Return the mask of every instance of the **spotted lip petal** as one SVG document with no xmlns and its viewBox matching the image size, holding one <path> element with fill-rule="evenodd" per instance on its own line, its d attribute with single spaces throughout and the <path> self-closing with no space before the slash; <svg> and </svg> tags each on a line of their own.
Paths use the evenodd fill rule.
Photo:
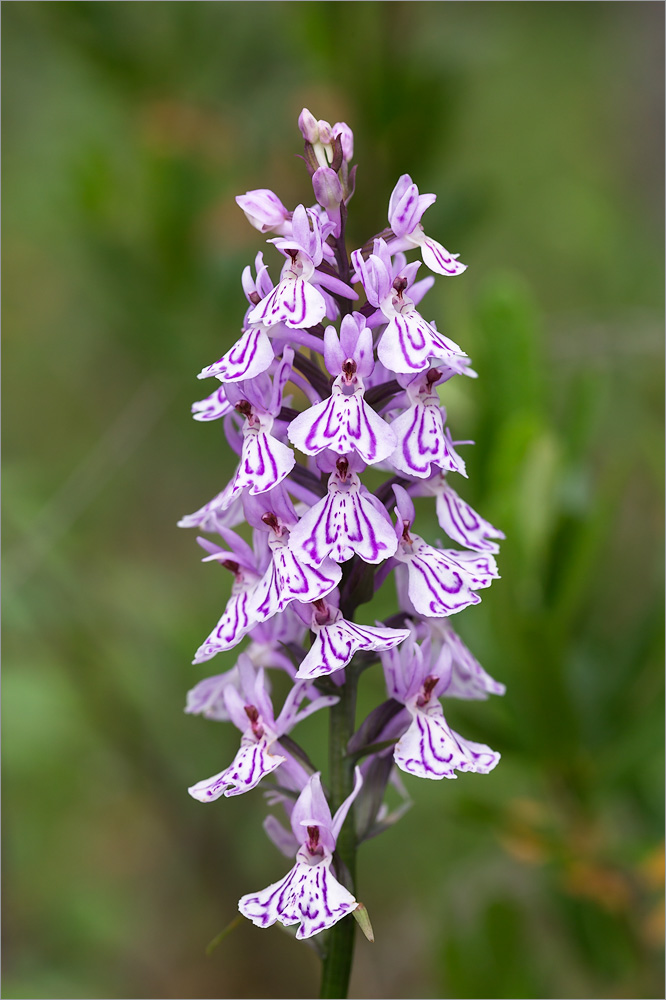
<svg viewBox="0 0 666 1000">
<path fill-rule="evenodd" d="M 328 448 L 344 456 L 356 450 L 366 464 L 374 464 L 385 460 L 395 448 L 396 443 L 395 434 L 386 422 L 364 401 L 362 388 L 349 395 L 344 394 L 340 386 L 334 384 L 332 394 L 329 398 L 305 411 L 293 420 L 288 431 L 289 440 L 306 455 L 315 455 Z"/>
<path fill-rule="evenodd" d="M 263 326 L 254 326 L 244 332 L 231 349 L 218 361 L 204 368 L 197 378 L 217 377 L 221 382 L 233 382 L 247 380 L 255 377 L 268 369 L 274 356 L 274 351 L 267 334 Z"/>
<path fill-rule="evenodd" d="M 481 552 L 495 553 L 499 552 L 499 544 L 490 540 L 496 538 L 503 539 L 505 535 L 484 519 L 463 500 L 458 495 L 452 488 L 445 484 L 442 490 L 437 493 L 436 507 L 439 524 L 449 537 L 470 549 Z"/>
<path fill-rule="evenodd" d="M 232 499 L 244 488 L 248 488 L 251 494 L 256 495 L 269 491 L 285 479 L 295 465 L 295 456 L 292 450 L 274 437 L 266 429 L 247 427 L 244 433 L 243 446 L 240 463 L 233 481 L 231 489 Z"/>
<path fill-rule="evenodd" d="M 466 270 L 467 266 L 458 261 L 457 255 L 452 255 L 438 242 L 424 234 L 421 226 L 421 233 L 415 232 L 411 238 L 416 245 L 420 246 L 423 261 L 429 269 L 436 273 L 447 276 L 454 276 L 460 274 Z"/>
<path fill-rule="evenodd" d="M 413 703 L 407 706 L 412 716 L 412 723 L 397 743 L 394 753 L 394 758 L 398 766 L 404 771 L 419 777 L 434 779 L 456 778 L 455 771 L 466 772 L 487 773 L 495 767 L 501 756 L 487 746 L 466 740 L 450 729 L 444 717 L 442 707 L 437 700 L 422 708 L 417 708 Z"/>
<path fill-rule="evenodd" d="M 341 619 L 321 627 L 313 623 L 312 629 L 315 634 L 315 639 L 309 652 L 302 662 L 296 675 L 297 678 L 312 679 L 330 674 L 345 667 L 358 650 L 371 650 L 384 651 L 400 643 L 409 635 L 409 631 L 388 628 L 359 625 Z"/>
<path fill-rule="evenodd" d="M 244 895 L 239 902 L 239 911 L 257 926 L 266 927 L 278 921 L 286 926 L 300 924 L 295 937 L 300 940 L 306 939 L 332 926 L 357 907 L 357 901 L 335 878 L 330 871 L 332 858 L 327 852 L 317 864 L 308 863 L 306 850 L 300 849 L 294 868 L 282 879 L 257 893 Z"/>
<path fill-rule="evenodd" d="M 270 746 L 266 737 L 256 741 L 253 737 L 243 736 L 239 750 L 230 766 L 218 774 L 203 780 L 190 787 L 188 791 L 191 796 L 201 802 L 211 802 L 222 796 L 227 797 L 238 795 L 254 788 L 266 774 L 270 773 L 286 760 L 283 755 L 270 753 Z"/>
<path fill-rule="evenodd" d="M 464 370 L 466 355 L 455 343 L 442 335 L 415 310 L 410 300 L 405 299 L 406 304 L 401 311 L 392 315 L 379 343 L 377 351 L 379 359 L 388 370 L 401 374 L 417 373 L 428 368 L 430 358 L 434 357 L 445 361 L 448 366 L 455 370 Z"/>
<path fill-rule="evenodd" d="M 418 536 L 412 535 L 412 552 L 406 552 L 399 546 L 395 558 L 407 564 L 409 576 L 408 591 L 409 597 L 416 611 L 420 614 L 429 617 L 444 617 L 458 612 L 471 605 L 480 603 L 480 599 L 473 589 L 487 584 L 473 583 L 473 575 L 461 561 L 454 563 L 448 551 L 436 549 L 425 542 Z"/>
<path fill-rule="evenodd" d="M 445 434 L 443 415 L 438 399 L 431 402 L 418 403 L 397 417 L 391 424 L 399 444 L 390 456 L 390 461 L 396 470 L 410 476 L 426 478 L 430 475 L 432 463 L 440 468 L 466 475 L 464 463 L 450 444 L 450 438 Z"/>
<path fill-rule="evenodd" d="M 191 408 L 194 419 L 198 421 L 208 421 L 218 419 L 227 415 L 232 411 L 232 407 L 227 397 L 223 386 L 220 386 L 214 393 L 202 400 L 193 403 Z"/>
<path fill-rule="evenodd" d="M 229 650 L 238 644 L 241 640 L 257 623 L 252 607 L 252 599 L 256 583 L 252 587 L 231 595 L 224 612 L 215 628 L 196 652 L 193 663 L 197 664 L 208 661 L 219 652 Z"/>
<path fill-rule="evenodd" d="M 248 320 L 252 323 L 263 323 L 267 328 L 283 322 L 289 328 L 296 329 L 314 326 L 322 321 L 326 313 L 326 302 L 320 291 L 310 282 L 299 276 L 290 276 L 282 279 L 279 283 L 248 315 Z"/>
<path fill-rule="evenodd" d="M 312 566 L 298 558 L 285 543 L 272 545 L 273 551 L 273 559 L 265 574 L 256 587 L 249 610 L 250 616 L 254 618 L 253 624 L 267 620 L 275 614 L 282 611 L 294 600 L 309 603 L 326 596 L 336 587 L 342 577 L 342 571 L 336 563 L 326 559 L 319 567 Z"/>
<path fill-rule="evenodd" d="M 350 485 L 342 487 L 334 472 L 331 478 L 328 496 L 311 508 L 301 519 L 290 535 L 290 548 L 315 564 L 319 564 L 329 557 L 339 563 L 345 562 L 357 554 L 366 562 L 376 564 L 390 557 L 396 550 L 397 542 L 393 525 L 383 509 L 378 509 L 367 496 L 362 495 L 359 477 L 353 474 L 349 477 Z"/>
</svg>

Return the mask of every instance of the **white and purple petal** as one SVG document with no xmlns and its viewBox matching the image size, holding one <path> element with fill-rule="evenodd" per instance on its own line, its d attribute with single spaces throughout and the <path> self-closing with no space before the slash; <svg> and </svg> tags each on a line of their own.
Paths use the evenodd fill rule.
<svg viewBox="0 0 666 1000">
<path fill-rule="evenodd" d="M 377 351 L 379 360 L 390 371 L 400 374 L 418 373 L 429 367 L 429 358 L 436 357 L 445 361 L 449 367 L 455 368 L 461 366 L 464 353 L 455 343 L 444 337 L 414 309 L 404 308 L 402 312 L 395 313 L 391 316 L 379 343 Z"/>
<path fill-rule="evenodd" d="M 334 385 L 331 397 L 305 411 L 293 420 L 288 431 L 289 440 L 305 454 L 315 455 L 328 447 L 342 456 L 356 450 L 366 464 L 374 464 L 385 460 L 395 448 L 396 441 L 394 433 L 389 426 L 364 400 L 362 389 L 346 396 L 339 387 Z"/>
<path fill-rule="evenodd" d="M 254 619 L 253 625 L 265 620 L 282 611 L 294 600 L 309 603 L 324 597 L 334 589 L 340 581 L 342 574 L 340 566 L 327 559 L 318 567 L 311 566 L 297 557 L 285 544 L 273 547 L 273 558 L 263 578 L 257 585 L 251 604 L 250 614 Z"/>
<path fill-rule="evenodd" d="M 397 545 L 394 528 L 384 508 L 378 510 L 372 502 L 360 492 L 358 479 L 355 475 L 351 478 L 356 481 L 347 489 L 335 488 L 304 515 L 289 536 L 292 550 L 318 565 L 328 557 L 339 563 L 345 562 L 357 554 L 366 562 L 376 564 L 390 557 L 395 552 Z M 331 478 L 335 482 L 335 473 Z"/>
<path fill-rule="evenodd" d="M 320 291 L 308 281 L 299 276 L 289 276 L 282 279 L 278 284 L 249 314 L 248 318 L 251 323 L 263 323 L 267 328 L 279 323 L 284 323 L 287 327 L 296 329 L 314 326 L 322 321 L 326 313 L 326 303 Z"/>
<path fill-rule="evenodd" d="M 253 496 L 271 490 L 286 478 L 295 465 L 295 456 L 292 450 L 265 430 L 249 427 L 245 430 L 240 464 L 233 481 L 232 497 L 246 487 Z"/>
<path fill-rule="evenodd" d="M 399 644 L 409 635 L 409 631 L 382 627 L 360 625 L 341 619 L 320 627 L 314 622 L 312 628 L 315 638 L 310 650 L 300 665 L 296 677 L 310 679 L 330 674 L 346 666 L 358 650 L 370 650 L 385 651 Z"/>
<path fill-rule="evenodd" d="M 480 599 L 474 590 L 467 567 L 463 568 L 460 564 L 454 564 L 448 553 L 428 545 L 419 536 L 413 535 L 412 540 L 412 549 L 407 553 L 400 545 L 395 557 L 408 565 L 408 595 L 415 609 L 419 614 L 429 617 L 444 617 L 458 612 L 471 605 L 480 603 Z"/>
<path fill-rule="evenodd" d="M 271 753 L 268 741 L 265 737 L 257 741 L 249 737 L 244 736 L 239 750 L 230 766 L 218 774 L 203 780 L 190 787 L 188 791 L 191 796 L 201 802 L 214 801 L 222 796 L 227 797 L 238 795 L 255 788 L 264 776 L 272 772 L 286 759 L 283 755 Z"/>
<path fill-rule="evenodd" d="M 198 421 L 211 421 L 225 416 L 231 412 L 232 406 L 227 397 L 225 391 L 224 386 L 220 386 L 216 391 L 204 399 L 193 403 L 191 407 L 193 418 Z"/>
<path fill-rule="evenodd" d="M 397 743 L 394 752 L 394 758 L 399 768 L 408 773 L 420 777 L 438 780 L 457 777 L 456 771 L 464 772 L 489 773 L 499 761 L 501 755 L 485 745 L 466 740 L 450 729 L 444 717 L 440 702 L 434 701 L 420 709 L 414 705 L 408 706 L 412 719 L 410 726 Z"/>
<path fill-rule="evenodd" d="M 300 940 L 306 939 L 332 926 L 357 907 L 357 902 L 350 892 L 341 885 L 330 872 L 331 856 L 327 854 L 315 865 L 301 859 L 301 851 L 299 851 L 296 864 L 282 880 L 257 893 L 244 895 L 239 902 L 239 911 L 257 926 L 266 927 L 278 921 L 287 926 L 299 923 L 296 938 Z"/>
<path fill-rule="evenodd" d="M 443 488 L 437 492 L 436 508 L 439 524 L 449 537 L 470 549 L 482 552 L 498 553 L 499 545 L 490 539 L 504 539 L 504 534 L 479 515 L 445 483 Z"/>
<path fill-rule="evenodd" d="M 229 351 L 218 361 L 204 368 L 197 378 L 217 377 L 221 382 L 232 382 L 248 380 L 255 377 L 268 369 L 274 357 L 274 351 L 264 327 L 259 325 L 244 331 L 239 339 Z"/>
</svg>

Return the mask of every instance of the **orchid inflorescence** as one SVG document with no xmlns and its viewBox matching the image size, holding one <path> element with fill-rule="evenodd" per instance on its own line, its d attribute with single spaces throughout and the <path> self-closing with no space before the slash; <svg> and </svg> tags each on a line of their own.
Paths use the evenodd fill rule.
<svg viewBox="0 0 666 1000">
<path fill-rule="evenodd" d="M 260 251 L 241 277 L 248 305 L 239 341 L 198 376 L 218 379 L 218 389 L 191 407 L 196 421 L 222 419 L 226 438 L 240 459 L 230 483 L 210 502 L 178 523 L 218 537 L 218 541 L 197 538 L 207 561 L 217 562 L 234 576 L 231 594 L 221 617 L 194 656 L 199 665 L 249 639 L 234 668 L 199 682 L 188 694 L 186 711 L 233 724 L 241 731 L 240 749 L 228 767 L 188 789 L 202 803 L 247 792 L 269 776 L 267 802 L 285 811 L 288 829 L 272 814 L 264 822 L 267 835 L 295 864 L 285 877 L 267 888 L 241 897 L 239 911 L 258 926 L 298 924 L 296 938 L 310 938 L 357 910 L 351 860 L 359 842 L 387 828 L 407 808 L 408 796 L 398 771 L 429 779 L 454 778 L 458 772 L 489 773 L 500 754 L 453 732 L 445 718 L 440 698 L 484 699 L 505 689 L 486 673 L 450 626 L 449 617 L 480 600 L 478 592 L 498 577 L 495 556 L 502 533 L 477 514 L 450 485 L 450 474 L 467 475 L 447 425 L 439 388 L 456 375 L 474 377 L 467 354 L 421 315 L 419 307 L 435 278 L 416 278 L 422 261 L 407 262 L 406 253 L 418 249 L 426 267 L 437 274 L 459 276 L 466 266 L 423 231 L 422 216 L 437 196 L 421 195 L 408 174 L 400 177 L 389 199 L 388 227 L 349 256 L 344 245 L 347 208 L 354 191 L 353 136 L 347 124 L 317 121 L 305 108 L 298 119 L 317 204 L 288 211 L 272 190 L 253 190 L 236 199 L 247 218 L 285 258 L 278 283 L 274 285 Z M 328 707 L 332 714 L 329 789 L 290 733 L 303 718 Z M 356 729 L 354 718 L 356 682 L 361 671 L 381 661 L 388 695 Z M 400 610 L 386 622 L 354 622 L 356 608 L 371 597 L 393 572 Z M 438 524 L 458 548 L 433 545 L 416 533 L 413 498 L 435 496 Z M 292 685 L 279 713 L 271 700 L 270 671 L 282 671 Z M 387 480 L 372 493 L 361 480 L 367 466 L 386 472 Z M 390 783 L 404 801 L 391 812 L 383 798 Z M 251 544 L 233 529 L 245 522 L 251 527 Z"/>
</svg>

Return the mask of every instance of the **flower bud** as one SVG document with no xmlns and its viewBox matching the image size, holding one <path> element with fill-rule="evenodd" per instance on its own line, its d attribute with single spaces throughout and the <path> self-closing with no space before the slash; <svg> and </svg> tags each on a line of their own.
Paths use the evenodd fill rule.
<svg viewBox="0 0 666 1000">
<path fill-rule="evenodd" d="M 352 130 L 345 122 L 337 122 L 333 127 L 333 134 L 341 139 L 343 155 L 345 162 L 349 163 L 353 157 L 354 145 L 354 139 Z"/>
<path fill-rule="evenodd" d="M 321 167 L 315 171 L 312 180 L 314 192 L 317 202 L 324 208 L 328 210 L 332 209 L 339 205 L 343 199 L 343 193 L 341 184 L 337 175 L 333 169 L 329 167 Z"/>
<path fill-rule="evenodd" d="M 301 113 L 298 119 L 299 128 L 306 142 L 313 144 L 319 140 L 319 129 L 318 122 L 307 108 L 304 108 Z"/>
<path fill-rule="evenodd" d="M 252 226 L 263 233 L 273 230 L 280 230 L 288 218 L 289 213 L 276 194 L 268 189 L 255 189 L 235 198 L 239 206 Z"/>
</svg>

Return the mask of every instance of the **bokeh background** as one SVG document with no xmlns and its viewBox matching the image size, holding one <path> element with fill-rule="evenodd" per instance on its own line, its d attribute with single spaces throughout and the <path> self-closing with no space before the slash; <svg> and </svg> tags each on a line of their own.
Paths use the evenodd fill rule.
<svg viewBox="0 0 666 1000">
<path fill-rule="evenodd" d="M 229 590 L 226 574 L 200 562 L 193 536 L 174 524 L 221 489 L 232 463 L 220 426 L 193 423 L 189 404 L 206 393 L 195 374 L 234 342 L 244 308 L 239 272 L 264 244 L 233 203 L 235 193 L 271 186 L 289 206 L 311 198 L 295 119 L 303 105 L 330 121 L 347 120 L 356 132 L 357 192 L 350 209 L 354 246 L 384 226 L 389 192 L 404 170 L 439 200 L 428 212 L 428 230 L 470 265 L 463 279 L 437 281 L 428 312 L 473 358 L 480 380 L 446 388 L 453 435 L 474 440 L 463 495 L 505 532 L 500 581 L 455 623 L 491 674 L 508 684 L 506 699 L 450 706 L 453 727 L 503 752 L 493 776 L 408 784 L 415 805 L 395 829 L 361 848 L 359 894 L 369 908 L 377 943 L 359 942 L 351 992 L 354 997 L 506 998 L 661 997 L 663 923 L 661 565 L 662 542 L 663 5 L 649 2 L 457 3 L 16 2 L 4 5 L 4 805 L 4 997 L 11 998 L 309 997 L 317 992 L 317 956 L 279 931 L 240 926 L 207 957 L 204 946 L 235 917 L 238 896 L 281 877 L 285 863 L 263 835 L 261 793 L 204 807 L 187 796 L 187 785 L 222 768 L 235 750 L 236 730 L 183 714 L 184 692 L 205 674 L 189 661 L 218 617 Z M 317 716 L 299 730 L 314 758 L 325 761 L 325 733 Z M 364 674 L 363 706 L 381 697 L 379 674 Z M 432 541 L 441 534 L 426 504 L 422 532 Z"/>
</svg>

